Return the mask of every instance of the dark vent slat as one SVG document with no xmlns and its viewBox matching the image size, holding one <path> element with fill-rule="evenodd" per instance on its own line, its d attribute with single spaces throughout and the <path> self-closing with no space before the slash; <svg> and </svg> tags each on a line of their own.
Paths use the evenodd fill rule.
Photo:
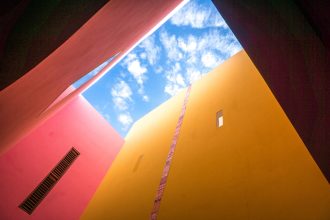
<svg viewBox="0 0 330 220">
<path fill-rule="evenodd" d="M 46 187 L 44 183 L 42 183 L 36 190 L 43 192 L 46 192 L 47 190 L 47 185 Z"/>
<path fill-rule="evenodd" d="M 63 169 L 64 170 L 68 164 L 67 165 L 65 161 L 61 161 L 63 162 L 59 165 L 59 169 Z"/>
<path fill-rule="evenodd" d="M 56 172 L 53 172 L 57 174 L 55 175 L 59 178 L 60 178 L 62 173 L 64 172 L 62 171 L 58 169 L 57 168 Z"/>
<path fill-rule="evenodd" d="M 64 169 L 60 168 L 57 168 L 56 172 L 57 171 L 59 175 L 60 177 L 63 172 L 64 174 Z"/>
<path fill-rule="evenodd" d="M 63 164 L 60 164 L 59 169 L 64 170 L 66 169 L 67 165 L 65 163 L 61 163 Z"/>
<path fill-rule="evenodd" d="M 51 173 L 55 176 L 56 176 L 57 180 L 58 179 L 62 176 L 59 174 L 62 174 L 58 171 L 55 170 Z"/>
<path fill-rule="evenodd" d="M 44 181 L 44 186 L 46 186 L 48 188 L 53 184 L 47 179 Z"/>
<path fill-rule="evenodd" d="M 24 205 L 24 207 L 28 208 L 28 209 L 33 207 L 33 203 L 31 201 L 27 201 Z"/>
<path fill-rule="evenodd" d="M 31 199 L 33 203 L 37 203 L 40 197 L 36 196 L 34 193 L 31 197 Z"/>
<path fill-rule="evenodd" d="M 68 160 L 72 159 L 70 160 L 74 159 L 75 155 L 72 153 L 67 155 L 67 159 L 70 159 Z"/>
<path fill-rule="evenodd" d="M 30 205 L 30 206 L 26 204 L 23 204 L 25 205 L 20 208 L 23 208 L 25 210 L 29 210 L 34 206 Z"/>
<path fill-rule="evenodd" d="M 41 187 L 43 188 L 39 187 L 40 188 L 36 189 L 37 190 L 33 193 L 37 193 L 41 195 L 39 196 L 42 197 L 44 193 L 45 194 L 47 191 L 47 187 Z"/>
<path fill-rule="evenodd" d="M 64 174 L 67 171 L 74 161 L 80 154 L 75 148 L 72 148 L 63 158 L 44 179 L 30 194 L 19 206 L 22 210 L 31 215 L 32 213 L 35 209 L 41 202 L 49 192 L 55 185 Z"/>
<path fill-rule="evenodd" d="M 52 180 L 52 181 L 56 182 L 58 179 L 54 174 L 52 171 L 49 175 L 49 176 Z"/>
</svg>

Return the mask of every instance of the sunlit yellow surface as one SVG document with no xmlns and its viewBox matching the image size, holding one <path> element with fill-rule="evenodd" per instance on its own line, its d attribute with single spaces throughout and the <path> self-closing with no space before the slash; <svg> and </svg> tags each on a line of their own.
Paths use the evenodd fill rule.
<svg viewBox="0 0 330 220">
<path fill-rule="evenodd" d="M 242 51 L 215 69 L 201 80 L 193 85 L 163 199 L 161 205 L 158 220 L 219 219 L 266 219 L 287 219 L 300 220 L 305 219 L 330 220 L 330 187 L 278 103 L 246 53 Z M 148 219 L 153 205 L 154 197 L 158 187 L 164 165 L 184 98 L 184 91 L 137 122 L 128 135 L 124 146 L 83 215 L 82 219 L 113 219 L 117 220 L 132 219 Z M 223 109 L 224 125 L 218 129 L 216 113 Z"/>
<path fill-rule="evenodd" d="M 160 177 L 164 166 L 181 108 L 186 91 L 182 91 L 179 95 L 173 98 L 156 109 L 135 123 L 131 130 L 127 136 L 123 147 L 90 203 L 82 217 L 84 219 L 102 219 L 129 220 L 148 219 L 152 208 L 154 197 L 160 181 Z"/>
</svg>

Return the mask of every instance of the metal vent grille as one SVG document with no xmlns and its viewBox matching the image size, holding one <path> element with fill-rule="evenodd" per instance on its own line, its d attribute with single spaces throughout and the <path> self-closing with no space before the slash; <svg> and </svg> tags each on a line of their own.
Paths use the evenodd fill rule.
<svg viewBox="0 0 330 220">
<path fill-rule="evenodd" d="M 21 209 L 29 214 L 31 214 L 40 203 L 55 185 L 68 169 L 74 161 L 80 154 L 75 148 L 72 148 L 56 166 L 46 177 L 34 190 L 19 206 Z"/>
</svg>

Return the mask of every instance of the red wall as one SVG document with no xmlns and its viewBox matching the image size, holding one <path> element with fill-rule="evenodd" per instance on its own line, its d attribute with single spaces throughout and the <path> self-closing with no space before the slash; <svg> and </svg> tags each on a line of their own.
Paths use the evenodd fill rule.
<svg viewBox="0 0 330 220">
<path fill-rule="evenodd" d="M 77 96 L 73 101 L 63 108 L 48 120 L 21 140 L 12 148 L 0 157 L 0 172 L 1 176 L 0 187 L 0 195 L 3 199 L 0 203 L 0 219 L 78 219 L 121 147 L 124 141 L 116 132 L 95 110 L 83 97 Z M 72 147 L 75 147 L 81 154 L 46 197 L 30 216 L 17 207 L 33 190 Z"/>
</svg>

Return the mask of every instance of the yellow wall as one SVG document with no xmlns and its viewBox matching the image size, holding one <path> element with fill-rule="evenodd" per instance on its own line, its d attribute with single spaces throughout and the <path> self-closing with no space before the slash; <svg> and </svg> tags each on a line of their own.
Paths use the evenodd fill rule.
<svg viewBox="0 0 330 220">
<path fill-rule="evenodd" d="M 268 219 L 330 219 L 330 187 L 262 78 L 244 51 L 242 51 L 218 67 L 198 82 L 193 85 L 163 199 L 161 205 L 158 219 L 174 220 L 179 219 Z M 125 144 L 82 217 L 84 219 L 148 219 L 152 208 L 155 194 L 157 190 L 164 165 L 184 98 L 184 91 L 137 122 L 127 136 Z M 223 109 L 224 119 L 224 127 L 216 128 L 216 113 Z"/>
<path fill-rule="evenodd" d="M 125 143 L 90 203 L 82 217 L 84 219 L 100 219 L 131 220 L 148 219 L 152 208 L 154 197 L 159 184 L 160 179 L 171 141 L 181 109 L 185 93 L 183 92 L 162 105 L 135 123 L 126 138 Z"/>
</svg>

